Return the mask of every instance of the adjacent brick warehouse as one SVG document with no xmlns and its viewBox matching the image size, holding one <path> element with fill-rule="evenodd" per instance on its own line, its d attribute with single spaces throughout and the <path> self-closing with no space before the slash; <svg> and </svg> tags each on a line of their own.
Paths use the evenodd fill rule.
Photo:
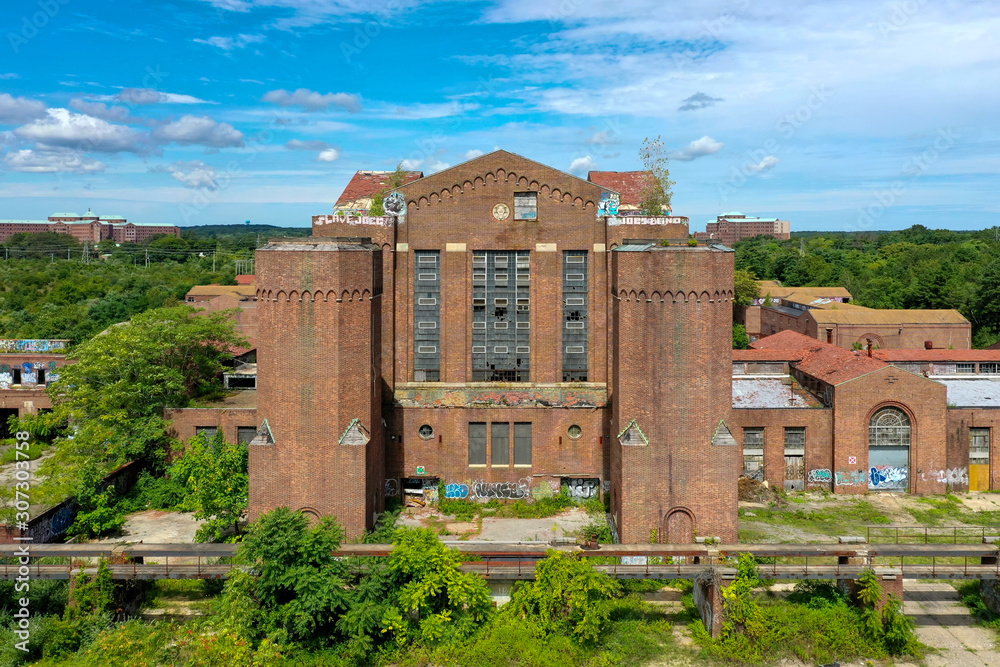
<svg viewBox="0 0 1000 667">
<path fill-rule="evenodd" d="M 374 514 L 382 510 L 383 463 L 382 390 L 380 373 L 381 253 L 376 245 L 350 240 L 312 238 L 273 240 L 257 252 L 258 322 L 258 371 L 263 380 L 258 391 L 258 416 L 268 424 L 250 446 L 250 519 L 281 505 L 317 516 L 336 515 L 352 536 L 372 526 Z"/>
<path fill-rule="evenodd" d="M 720 537 L 724 542 L 737 542 L 737 479 L 740 469 L 740 452 L 727 427 L 731 410 L 731 340 L 734 255 L 727 249 L 669 247 L 649 244 L 619 247 L 612 253 L 613 337 L 613 404 L 611 456 L 612 510 L 620 527 L 621 540 L 627 543 L 648 542 L 655 534 L 661 542 L 690 542 L 695 535 Z"/>
<path fill-rule="evenodd" d="M 740 453 L 722 423 L 730 416 L 730 341 L 733 253 L 686 246 L 688 229 L 682 216 L 598 216 L 600 201 L 614 194 L 608 188 L 504 151 L 498 151 L 397 188 L 406 209 L 399 217 L 314 215 L 312 239 L 274 241 L 258 252 L 258 420 L 268 424 L 251 446 L 251 518 L 279 505 L 340 518 L 352 536 L 370 526 L 385 497 L 407 492 L 433 497 L 441 481 L 458 497 L 540 497 L 567 485 L 583 493 L 612 493 L 622 539 L 645 542 L 654 528 L 660 540 L 691 541 L 696 533 L 736 540 L 736 484 Z M 689 292 L 689 302 L 637 306 L 646 316 L 624 322 L 629 337 L 612 336 L 610 251 L 639 239 L 674 239 L 674 248 L 652 251 L 642 276 L 617 278 L 625 290 Z M 646 451 L 653 464 L 629 459 L 625 473 L 611 471 L 618 430 L 611 428 L 618 395 L 628 400 L 628 414 L 654 435 Z M 365 446 L 338 443 L 355 418 L 370 432 Z M 629 376 L 612 382 L 611 363 L 628 357 Z M 654 322 L 657 335 L 638 340 Z"/>
</svg>

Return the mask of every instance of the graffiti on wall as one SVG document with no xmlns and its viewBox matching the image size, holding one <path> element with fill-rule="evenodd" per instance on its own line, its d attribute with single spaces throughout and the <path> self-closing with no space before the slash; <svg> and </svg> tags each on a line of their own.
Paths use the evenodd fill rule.
<svg viewBox="0 0 1000 667">
<path fill-rule="evenodd" d="M 66 341 L 58 340 L 9 339 L 0 339 L 0 353 L 33 352 L 61 352 L 66 350 Z"/>
<path fill-rule="evenodd" d="M 386 479 L 384 485 L 384 491 L 386 497 L 396 497 L 398 494 L 398 487 L 396 479 Z"/>
<path fill-rule="evenodd" d="M 835 474 L 835 482 L 836 486 L 846 486 L 863 485 L 867 483 L 868 475 L 865 470 L 837 470 Z"/>
<path fill-rule="evenodd" d="M 37 384 L 37 377 L 33 363 L 29 362 L 22 363 L 22 373 L 21 384 Z"/>
<path fill-rule="evenodd" d="M 601 197 L 598 208 L 598 217 L 617 216 L 619 211 L 620 196 L 616 193 L 604 192 Z"/>
<path fill-rule="evenodd" d="M 869 468 L 869 483 L 871 487 L 878 489 L 889 489 L 894 488 L 901 489 L 905 488 L 908 477 L 908 468 L 888 465 L 880 465 Z"/>
<path fill-rule="evenodd" d="M 599 495 L 600 485 L 600 480 L 595 478 L 562 478 L 561 484 L 571 498 L 585 500 Z"/>
<path fill-rule="evenodd" d="M 531 497 L 530 478 L 522 478 L 517 483 L 507 482 L 501 482 L 489 483 L 479 479 L 470 485 L 462 483 L 450 483 L 445 486 L 445 494 L 446 498 L 462 499 L 466 498 L 479 499 L 526 499 Z"/>
<path fill-rule="evenodd" d="M 808 472 L 807 477 L 807 481 L 811 483 L 828 483 L 832 481 L 833 477 L 830 469 L 813 469 Z"/>
<path fill-rule="evenodd" d="M 921 480 L 924 481 L 944 483 L 955 485 L 968 485 L 969 482 L 968 469 L 956 467 L 950 469 L 931 471 L 921 473 Z"/>
</svg>

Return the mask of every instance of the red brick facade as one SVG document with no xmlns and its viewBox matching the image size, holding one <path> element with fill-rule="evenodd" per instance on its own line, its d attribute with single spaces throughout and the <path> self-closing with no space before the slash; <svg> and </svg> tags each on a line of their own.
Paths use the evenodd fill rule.
<svg viewBox="0 0 1000 667">
<path fill-rule="evenodd" d="M 687 239 L 687 227 L 675 218 L 602 218 L 596 213 L 605 188 L 502 150 L 400 187 L 406 206 L 405 218 L 356 218 L 334 215 L 314 216 L 314 238 L 276 241 L 258 251 L 258 421 L 267 420 L 275 444 L 251 445 L 251 518 L 277 505 L 338 516 L 353 536 L 370 525 L 385 498 L 415 484 L 445 482 L 457 497 L 533 497 L 552 492 L 566 479 L 584 478 L 611 492 L 622 539 L 691 541 L 695 534 L 736 540 L 736 482 L 740 454 L 719 425 L 731 414 L 729 357 L 733 278 L 733 253 L 703 248 L 657 247 L 645 253 L 611 252 L 623 256 L 621 273 L 612 277 L 610 251 L 632 239 Z M 477 382 L 473 346 L 473 271 L 484 252 L 526 252 L 530 269 L 530 313 L 524 339 L 530 349 L 530 381 Z M 433 382 L 417 381 L 415 304 L 416 252 L 438 252 L 440 377 Z M 578 381 L 564 382 L 564 288 L 566 250 L 586 257 L 586 370 Z M 650 434 L 649 444 L 613 471 L 619 421 L 633 419 Z M 370 433 L 365 446 L 338 443 L 357 418 Z M 471 450 L 470 429 L 484 427 L 485 466 Z M 620 311 L 618 292 L 650 295 Z M 516 219 L 527 192 L 537 214 Z M 628 358 L 626 372 L 612 378 L 611 363 Z M 641 262 L 639 274 L 625 267 Z"/>
</svg>

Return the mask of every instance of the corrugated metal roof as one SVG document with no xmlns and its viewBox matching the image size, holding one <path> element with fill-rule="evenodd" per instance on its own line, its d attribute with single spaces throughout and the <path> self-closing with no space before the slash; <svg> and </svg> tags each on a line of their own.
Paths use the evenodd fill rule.
<svg viewBox="0 0 1000 667">
<path fill-rule="evenodd" d="M 866 309 L 858 307 L 849 309 L 827 310 L 814 310 L 808 311 L 810 316 L 819 324 L 861 324 L 880 325 L 925 324 L 969 324 L 969 321 L 956 310 L 878 309 Z"/>
<path fill-rule="evenodd" d="M 1000 378 L 995 379 L 989 378 L 961 379 L 934 379 L 945 386 L 947 390 L 947 402 L 950 407 L 991 407 L 1000 408 Z"/>
</svg>

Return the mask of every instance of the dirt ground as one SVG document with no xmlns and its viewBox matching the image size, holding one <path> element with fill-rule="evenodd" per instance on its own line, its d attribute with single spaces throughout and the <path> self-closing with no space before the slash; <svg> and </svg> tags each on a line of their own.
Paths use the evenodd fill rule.
<svg viewBox="0 0 1000 667">
<path fill-rule="evenodd" d="M 128 516 L 121 536 L 101 539 L 97 541 L 104 543 L 133 542 L 140 542 L 156 544 L 194 544 L 195 533 L 204 522 L 194 519 L 193 513 L 172 512 L 156 510 L 147 510 Z"/>
<path fill-rule="evenodd" d="M 440 515 L 434 507 L 417 508 L 407 507 L 399 518 L 398 525 L 414 527 L 428 527 L 436 529 L 447 539 L 517 542 L 549 542 L 558 538 L 572 537 L 592 520 L 582 508 L 572 508 L 552 517 L 537 519 L 528 519 L 483 517 L 480 525 L 479 521 L 459 522 L 452 517 Z"/>
</svg>

